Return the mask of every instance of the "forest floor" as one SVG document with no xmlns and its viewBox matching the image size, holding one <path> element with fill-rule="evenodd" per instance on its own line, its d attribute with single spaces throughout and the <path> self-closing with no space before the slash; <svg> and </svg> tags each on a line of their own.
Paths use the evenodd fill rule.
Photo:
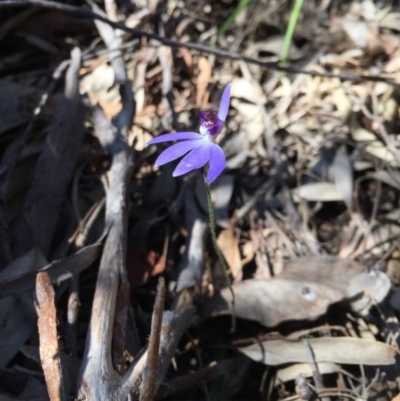
<svg viewBox="0 0 400 401">
<path fill-rule="evenodd" d="M 278 400 L 394 400 L 400 391 L 400 240 L 400 8 L 397 1 L 308 0 L 302 5 L 286 63 L 279 63 L 294 1 L 180 0 L 75 0 L 60 2 L 41 0 L 1 0 L 0 11 L 0 400 L 198 400 L 217 401 Z M 173 142 L 147 145 L 151 139 L 170 132 L 199 132 L 199 110 L 216 111 L 226 85 L 231 85 L 230 108 L 222 131 L 215 140 L 226 155 L 226 168 L 211 186 L 218 244 L 229 271 L 230 288 L 212 241 L 205 184 L 200 169 L 174 178 L 175 160 L 158 168 L 154 161 Z"/>
</svg>

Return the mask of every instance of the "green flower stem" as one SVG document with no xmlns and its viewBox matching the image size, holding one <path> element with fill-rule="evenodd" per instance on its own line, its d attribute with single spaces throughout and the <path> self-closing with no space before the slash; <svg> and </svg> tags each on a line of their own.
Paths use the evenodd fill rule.
<svg viewBox="0 0 400 401">
<path fill-rule="evenodd" d="M 208 209 L 209 215 L 209 222 L 212 241 L 220 263 L 223 269 L 224 274 L 226 281 L 226 283 L 231 293 L 232 297 L 231 305 L 232 313 L 231 328 L 231 332 L 234 333 L 236 329 L 235 299 L 235 297 L 231 282 L 228 273 L 228 269 L 221 251 L 217 243 L 217 239 L 216 235 L 215 224 L 214 210 L 212 202 L 210 185 L 209 185 L 205 174 L 203 174 L 204 181 L 206 189 Z"/>
<path fill-rule="evenodd" d="M 286 66 L 287 57 L 290 49 L 290 45 L 292 40 L 297 23 L 299 15 L 301 11 L 303 4 L 304 0 L 296 0 L 293 8 L 291 14 L 289 22 L 285 34 L 283 46 L 281 52 L 279 66 Z"/>
</svg>

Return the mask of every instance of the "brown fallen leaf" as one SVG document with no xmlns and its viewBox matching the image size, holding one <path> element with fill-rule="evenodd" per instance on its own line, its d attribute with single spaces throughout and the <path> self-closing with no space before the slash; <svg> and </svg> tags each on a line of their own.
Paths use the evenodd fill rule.
<svg viewBox="0 0 400 401">
<path fill-rule="evenodd" d="M 126 266 L 127 268 L 129 279 L 131 285 L 140 285 L 146 283 L 148 279 L 162 273 L 165 269 L 166 265 L 166 259 L 165 255 L 161 255 L 153 251 L 143 252 L 128 253 L 127 256 Z"/>
<path fill-rule="evenodd" d="M 231 273 L 235 279 L 241 275 L 242 269 L 242 264 L 241 260 L 240 253 L 236 237 L 232 227 L 221 231 L 218 237 L 217 241 L 218 245 L 222 252 L 228 264 Z"/>
<path fill-rule="evenodd" d="M 197 77 L 197 83 L 196 106 L 201 107 L 208 102 L 208 95 L 207 88 L 210 82 L 212 75 L 212 68 L 209 62 L 206 57 L 199 57 L 198 63 L 199 73 Z"/>
</svg>

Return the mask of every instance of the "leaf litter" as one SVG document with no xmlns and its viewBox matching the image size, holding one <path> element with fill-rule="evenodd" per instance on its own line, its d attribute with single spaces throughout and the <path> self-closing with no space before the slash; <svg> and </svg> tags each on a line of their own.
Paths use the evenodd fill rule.
<svg viewBox="0 0 400 401">
<path fill-rule="evenodd" d="M 288 56 L 288 65 L 326 75 L 289 74 L 246 61 L 245 56 L 267 63 L 278 63 L 292 2 L 250 2 L 215 43 L 218 28 L 235 12 L 238 2 L 154 1 L 74 1 L 74 6 L 85 7 L 75 14 L 43 2 L 39 7 L 2 5 L 0 41 L 2 45 L 0 127 L 0 304 L 0 399 L 50 399 L 225 400 L 366 399 L 393 400 L 399 392 L 398 360 L 400 300 L 399 227 L 400 211 L 399 92 L 400 41 L 398 37 L 400 11 L 396 2 L 358 1 L 304 2 Z M 175 165 L 153 166 L 162 149 L 146 146 L 151 139 L 172 131 L 198 132 L 198 110 L 216 110 L 223 90 L 230 83 L 232 99 L 226 125 L 217 141 L 228 159 L 225 170 L 212 186 L 218 241 L 233 282 L 238 321 L 235 333 L 228 332 L 232 297 L 209 239 L 207 205 L 202 179 L 196 170 L 180 178 L 171 178 Z M 89 9 L 115 22 L 187 44 L 187 48 L 172 46 L 84 17 Z M 327 75 L 376 76 L 391 81 L 351 80 Z M 201 53 L 189 43 L 215 47 Z M 226 57 L 211 54 L 214 48 L 227 51 Z M 242 59 L 228 56 L 236 51 Z"/>
</svg>

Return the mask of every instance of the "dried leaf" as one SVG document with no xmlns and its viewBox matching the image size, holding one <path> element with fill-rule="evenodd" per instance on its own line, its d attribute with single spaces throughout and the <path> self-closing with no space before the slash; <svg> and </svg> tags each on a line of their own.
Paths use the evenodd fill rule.
<svg viewBox="0 0 400 401">
<path fill-rule="evenodd" d="M 241 282 L 233 286 L 235 297 L 235 312 L 238 317 L 255 320 L 266 326 L 271 327 L 288 320 L 315 319 L 323 314 L 330 304 L 340 301 L 346 297 L 348 283 L 352 278 L 365 270 L 364 266 L 355 262 L 333 257 L 316 257 L 314 258 L 304 258 L 292 261 L 287 264 L 280 276 L 267 279 L 252 279 Z M 202 312 L 207 316 L 218 314 L 231 314 L 231 292 L 226 288 L 204 305 Z"/>
<path fill-rule="evenodd" d="M 388 12 L 379 22 L 379 26 L 382 28 L 387 28 L 392 29 L 396 31 L 400 31 L 400 13 L 398 12 Z"/>
<path fill-rule="evenodd" d="M 248 139 L 250 143 L 255 143 L 261 136 L 265 131 L 265 122 L 263 114 L 260 109 L 259 105 L 254 104 L 247 102 L 241 101 L 235 97 L 231 102 L 232 106 L 237 109 L 242 120 L 241 128 L 245 131 Z"/>
<path fill-rule="evenodd" d="M 357 338 L 343 337 L 326 337 L 322 338 L 313 338 L 307 340 L 312 349 L 316 363 L 325 362 L 330 362 L 342 364 L 367 365 L 377 366 L 378 365 L 390 365 L 395 363 L 396 349 L 384 343 Z M 239 349 L 239 351 L 243 353 L 253 360 L 268 365 L 279 365 L 292 362 L 300 362 L 305 363 L 309 362 L 309 357 L 306 347 L 302 341 L 273 340 L 255 344 L 248 347 Z"/>
<path fill-rule="evenodd" d="M 400 174 L 398 171 L 394 170 L 387 171 L 385 170 L 378 170 L 369 174 L 369 176 L 384 183 L 393 187 L 399 190 L 400 190 Z"/>
<path fill-rule="evenodd" d="M 380 141 L 376 140 L 376 136 L 372 133 L 363 128 L 359 127 L 352 127 L 352 136 L 355 141 L 370 142 L 365 148 L 365 151 L 378 158 L 385 161 L 390 164 L 394 166 L 398 166 L 398 162 L 395 159 L 395 157 L 391 151 Z"/>
<path fill-rule="evenodd" d="M 353 43 L 357 47 L 362 49 L 366 48 L 368 44 L 369 34 L 369 29 L 367 23 L 363 21 L 353 21 L 345 19 L 341 21 L 342 23 L 342 27 Z"/>
<path fill-rule="evenodd" d="M 260 86 L 254 84 L 248 80 L 244 78 L 235 78 L 232 82 L 232 96 L 236 98 L 241 98 L 246 100 L 255 104 L 261 103 L 262 104 L 266 103 L 267 99 Z"/>
<path fill-rule="evenodd" d="M 198 63 L 199 73 L 197 79 L 196 107 L 200 107 L 207 103 L 207 89 L 212 77 L 212 68 L 210 63 L 206 57 L 200 56 Z"/>
<path fill-rule="evenodd" d="M 352 210 L 353 198 L 353 181 L 352 166 L 344 145 L 342 145 L 337 151 L 334 158 L 333 163 L 331 167 L 334 178 L 336 188 L 338 189 L 342 196 L 349 210 Z"/>
<path fill-rule="evenodd" d="M 121 100 L 117 85 L 114 85 L 115 81 L 115 74 L 111 65 L 105 63 L 100 65 L 87 74 L 82 78 L 80 83 L 82 91 L 88 94 L 92 104 L 95 104 L 99 102 L 106 104 L 120 104 Z"/>
<path fill-rule="evenodd" d="M 342 87 L 338 87 L 340 88 L 335 89 L 332 95 L 332 100 L 334 103 L 340 115 L 343 119 L 347 119 L 352 109 L 352 102 Z"/>
<path fill-rule="evenodd" d="M 164 272 L 166 265 L 166 255 L 161 255 L 153 251 L 149 251 L 147 252 L 136 252 L 127 254 L 126 266 L 129 278 L 131 285 L 138 285 L 145 284 L 149 278 L 160 274 Z"/>
<path fill-rule="evenodd" d="M 357 300 L 351 304 L 352 309 L 360 313 L 367 313 L 371 306 L 381 303 L 387 296 L 391 288 L 391 283 L 389 277 L 384 272 L 376 271 L 365 272 L 352 278 L 348 290 L 349 298 L 351 293 L 356 294 L 360 293 L 360 290 L 364 294 L 362 298 Z"/>
<path fill-rule="evenodd" d="M 238 317 L 257 321 L 266 326 L 270 327 L 275 326 L 284 321 L 292 320 L 315 319 L 324 313 L 330 304 L 337 302 L 343 299 L 344 295 L 341 291 L 331 288 L 329 286 L 313 283 L 293 281 L 277 277 L 272 279 L 266 280 L 253 279 L 244 281 L 233 286 L 235 297 L 235 313 Z M 230 313 L 231 295 L 224 289 L 207 303 L 202 311 L 205 315 Z"/>
<path fill-rule="evenodd" d="M 294 200 L 298 202 L 299 198 L 303 199 L 307 201 L 321 202 L 344 201 L 342 193 L 338 189 L 335 184 L 327 182 L 318 182 L 316 183 L 304 184 L 295 189 L 293 193 Z"/>
<path fill-rule="evenodd" d="M 242 264 L 237 239 L 234 231 L 232 227 L 221 231 L 218 237 L 217 241 L 218 245 L 222 252 L 228 264 L 231 273 L 235 279 L 241 275 L 242 269 Z"/>
</svg>

